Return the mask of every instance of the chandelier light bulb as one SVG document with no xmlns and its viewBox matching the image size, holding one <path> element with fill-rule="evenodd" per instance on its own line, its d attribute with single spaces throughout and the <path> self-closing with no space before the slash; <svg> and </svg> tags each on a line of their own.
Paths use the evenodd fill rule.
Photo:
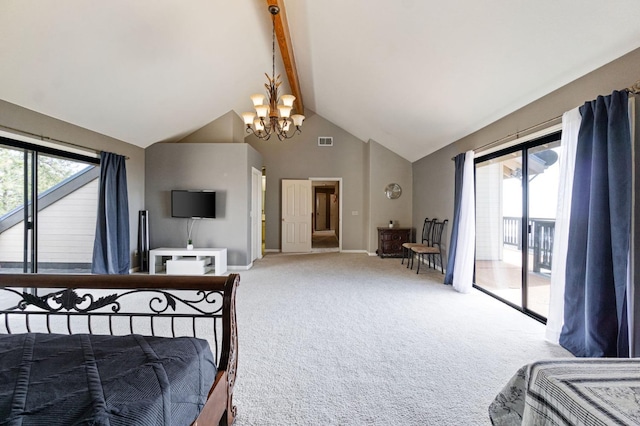
<svg viewBox="0 0 640 426">
<path fill-rule="evenodd" d="M 292 107 L 284 105 L 279 105 L 278 108 L 280 116 L 280 117 L 284 118 L 288 118 L 290 115 Z"/>
<path fill-rule="evenodd" d="M 303 125 L 302 124 L 302 123 L 305 118 L 305 116 L 300 114 L 295 114 L 291 116 L 291 118 L 295 127 L 298 128 Z"/>
<path fill-rule="evenodd" d="M 252 100 L 254 107 L 265 104 L 264 103 L 265 97 L 263 94 L 254 94 L 250 96 L 251 101 Z"/>
<path fill-rule="evenodd" d="M 246 112 L 242 114 L 244 124 L 249 126 L 254 123 L 255 113 L 250 112 Z"/>
<path fill-rule="evenodd" d="M 260 118 L 266 118 L 268 115 L 269 111 L 269 107 L 266 105 L 259 105 L 255 107 L 257 116 Z"/>
<path fill-rule="evenodd" d="M 280 99 L 281 100 L 283 105 L 290 107 L 293 107 L 293 103 L 295 100 L 296 99 L 295 96 L 287 94 L 283 95 L 282 95 Z"/>
<path fill-rule="evenodd" d="M 282 131 L 286 132 L 289 131 L 290 125 L 290 121 L 287 119 L 282 118 L 282 119 L 279 120 L 279 126 L 281 127 Z"/>
</svg>

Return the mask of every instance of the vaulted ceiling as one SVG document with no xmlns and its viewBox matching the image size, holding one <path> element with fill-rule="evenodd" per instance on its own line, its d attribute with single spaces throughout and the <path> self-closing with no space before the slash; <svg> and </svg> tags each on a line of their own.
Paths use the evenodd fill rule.
<svg viewBox="0 0 640 426">
<path fill-rule="evenodd" d="M 286 11 L 304 106 L 365 141 L 373 139 L 412 162 L 467 135 L 640 46 L 640 8 L 635 0 L 602 1 L 514 0 L 452 0 L 448 1 L 422 0 L 280 0 Z M 93 0 L 3 0 L 0 4 L 0 99 L 142 147 L 161 141 L 177 140 L 232 110 L 239 114 L 252 108 L 248 95 L 261 91 L 271 68 L 271 19 L 265 0 Z M 276 73 L 286 74 L 277 51 Z"/>
</svg>

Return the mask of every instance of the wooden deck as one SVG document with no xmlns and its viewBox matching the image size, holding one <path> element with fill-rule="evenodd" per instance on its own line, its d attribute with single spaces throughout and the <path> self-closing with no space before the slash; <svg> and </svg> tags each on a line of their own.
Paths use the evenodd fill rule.
<svg viewBox="0 0 640 426">
<path fill-rule="evenodd" d="M 522 307 L 522 297 L 521 256 L 520 252 L 509 248 L 505 248 L 503 261 L 475 261 L 476 284 L 500 297 Z M 544 317 L 548 316 L 550 285 L 550 275 L 531 272 L 532 256 L 530 256 L 529 262 L 528 285 L 528 308 Z"/>
</svg>

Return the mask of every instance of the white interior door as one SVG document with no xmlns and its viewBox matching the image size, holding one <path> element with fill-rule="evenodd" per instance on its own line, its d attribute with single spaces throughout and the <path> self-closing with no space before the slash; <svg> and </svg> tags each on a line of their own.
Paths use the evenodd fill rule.
<svg viewBox="0 0 640 426">
<path fill-rule="evenodd" d="M 252 175 L 251 222 L 252 253 L 251 260 L 262 259 L 262 173 L 257 169 L 252 167 Z"/>
<path fill-rule="evenodd" d="M 311 252 L 312 220 L 312 200 L 311 181 L 307 180 L 294 180 L 282 179 L 282 237 L 281 248 L 282 252 Z"/>
</svg>

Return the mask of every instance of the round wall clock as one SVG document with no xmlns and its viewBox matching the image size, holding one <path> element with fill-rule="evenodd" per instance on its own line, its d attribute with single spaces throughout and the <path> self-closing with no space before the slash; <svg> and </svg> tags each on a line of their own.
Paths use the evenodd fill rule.
<svg viewBox="0 0 640 426">
<path fill-rule="evenodd" d="M 396 183 L 389 183 L 385 188 L 385 193 L 388 199 L 396 199 L 400 197 L 402 193 L 402 189 L 400 185 Z"/>
</svg>

